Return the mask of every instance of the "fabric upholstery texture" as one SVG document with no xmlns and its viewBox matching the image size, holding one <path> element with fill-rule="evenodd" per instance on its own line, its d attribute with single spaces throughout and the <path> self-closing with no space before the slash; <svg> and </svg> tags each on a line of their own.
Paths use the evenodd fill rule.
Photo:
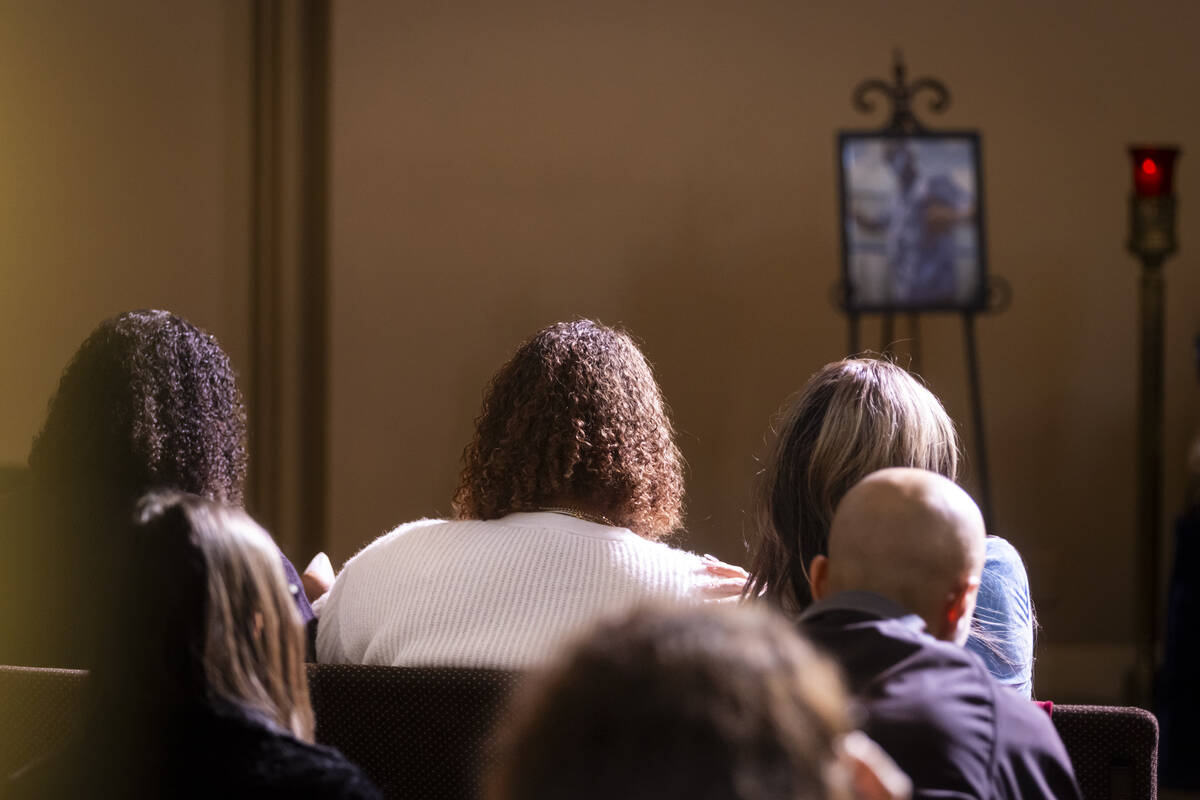
<svg viewBox="0 0 1200 800">
<path fill-rule="evenodd" d="M 308 664 L 310 690 L 317 722 L 316 741 L 336 748 L 360 768 L 391 798 L 472 798 L 478 795 L 479 777 L 489 762 L 488 751 L 492 730 L 520 676 L 511 672 L 453 668 L 409 668 Z M 6 776 L 62 745 L 81 719 L 85 671 L 0 666 L 0 776 Z"/>
<path fill-rule="evenodd" d="M 338 748 L 373 779 L 389 798 L 477 798 L 480 773 L 487 766 L 491 732 L 520 676 L 516 673 L 480 669 L 308 665 L 318 742 Z M 1069 753 L 1085 800 L 1156 800 L 1158 725 L 1152 714 L 1139 708 L 1055 704 L 1052 719 Z M 0 666 L 0 774 L 6 775 L 62 745 L 81 717 L 85 673 L 81 671 Z"/>
<path fill-rule="evenodd" d="M 63 744 L 82 717 L 83 688 L 87 673 L 76 670 L 0 666 L 0 777 L 6 776 L 36 759 L 53 751 Z"/>
<path fill-rule="evenodd" d="M 489 747 L 492 731 L 520 677 L 518 673 L 481 669 L 309 664 L 309 684 L 317 722 L 316 741 L 338 748 L 349 760 L 359 765 L 389 798 L 461 799 L 478 797 L 480 775 L 490 762 Z"/>
<path fill-rule="evenodd" d="M 1054 704 L 1052 720 L 1069 754 L 1085 800 L 1154 800 L 1157 795 L 1158 726 L 1155 716 L 1141 708 Z"/>
</svg>

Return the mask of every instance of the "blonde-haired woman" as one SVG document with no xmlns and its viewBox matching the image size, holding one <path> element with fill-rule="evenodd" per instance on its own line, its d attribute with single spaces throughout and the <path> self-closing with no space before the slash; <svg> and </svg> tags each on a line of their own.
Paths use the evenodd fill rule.
<svg viewBox="0 0 1200 800">
<path fill-rule="evenodd" d="M 954 425 L 937 398 L 906 370 L 884 359 L 852 358 L 828 364 L 811 377 L 801 391 L 785 402 L 776 426 L 775 436 L 760 481 L 747 596 L 762 596 L 791 616 L 797 616 L 812 603 L 808 569 L 813 557 L 826 554 L 829 528 L 836 506 L 848 490 L 869 473 L 888 467 L 917 467 L 957 480 L 960 448 Z M 1026 572 L 1019 554 L 1005 539 L 989 535 L 986 560 L 969 647 L 980 655 L 996 679 L 1027 696 L 1031 695 L 1034 622 Z"/>
<path fill-rule="evenodd" d="M 379 792 L 362 773 L 335 750 L 312 744 L 314 720 L 306 682 L 303 627 L 286 583 L 277 548 L 265 531 L 239 510 L 194 495 L 174 492 L 149 495 L 139 506 L 131 534 L 115 546 L 114 558 L 108 564 L 112 601 L 102 600 L 107 618 L 90 682 L 90 718 L 81 735 L 60 753 L 17 774 L 6 797 L 252 797 L 378 798 Z"/>
</svg>

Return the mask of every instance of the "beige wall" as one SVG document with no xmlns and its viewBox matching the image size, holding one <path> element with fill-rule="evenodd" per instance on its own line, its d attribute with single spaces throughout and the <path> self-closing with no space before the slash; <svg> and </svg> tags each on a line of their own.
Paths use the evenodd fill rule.
<svg viewBox="0 0 1200 800">
<path fill-rule="evenodd" d="M 399 521 L 445 512 L 483 384 L 520 339 L 550 321 L 584 314 L 632 328 L 655 361 L 689 462 L 689 546 L 739 561 L 752 477 L 769 415 L 814 369 L 844 353 L 844 322 L 827 301 L 838 268 L 833 132 L 876 123 L 853 114 L 847 99 L 857 79 L 886 73 L 892 46 L 903 44 L 914 74 L 933 73 L 948 81 L 956 102 L 940 124 L 983 129 L 992 268 L 1015 286 L 1013 309 L 979 324 L 998 528 L 1027 556 L 1049 654 L 1039 669 L 1053 691 L 1103 661 L 1095 693 L 1112 692 L 1137 627 L 1133 614 L 1136 265 L 1123 251 L 1128 141 L 1180 142 L 1181 255 L 1168 264 L 1166 508 L 1180 504 L 1184 447 L 1198 420 L 1189 341 L 1200 325 L 1194 252 L 1200 236 L 1194 213 L 1200 57 L 1191 40 L 1200 8 L 1182 0 L 1147 11 L 1128 3 L 790 3 L 778 2 L 561 4 L 516 0 L 505 4 L 340 3 L 334 7 L 332 161 L 330 503 L 335 561 Z M 0 3 L 0 387 L 0 461 L 22 461 L 65 360 L 97 321 L 128 307 L 167 306 L 217 333 L 244 374 L 249 365 L 249 13 L 245 3 Z M 958 420 L 968 420 L 961 343 L 954 318 L 925 322 L 925 373 Z"/>
<path fill-rule="evenodd" d="M 165 306 L 215 333 L 243 373 L 248 368 L 249 158 L 249 16 L 242 2 L 163 3 L 144 0 L 109 2 L 11 2 L 0 3 L 0 380 L 4 395 L 0 421 L 0 462 L 23 462 L 67 359 L 98 321 L 129 308 Z"/>
<path fill-rule="evenodd" d="M 851 112 L 848 95 L 858 79 L 887 73 L 892 46 L 903 45 L 914 75 L 930 72 L 946 79 L 955 97 L 951 113 L 931 123 L 983 130 L 991 264 L 1016 291 L 1012 310 L 978 325 L 998 527 L 1027 557 L 1047 646 L 1110 648 L 1116 665 L 1133 639 L 1136 262 L 1123 252 L 1128 142 L 1147 139 L 1181 143 L 1181 255 L 1168 264 L 1166 507 L 1180 503 L 1184 447 L 1197 421 L 1189 341 L 1200 326 L 1194 254 L 1200 234 L 1190 197 L 1198 195 L 1200 53 L 1194 45 L 1200 6 L 1181 0 L 1147 10 L 1134 2 L 889 3 L 716 2 L 566 4 L 520 0 L 505 4 L 346 2 L 335 7 L 332 184 L 332 527 L 337 561 L 396 522 L 445 512 L 484 382 L 520 339 L 550 321 L 581 315 L 629 326 L 643 341 L 673 407 L 689 466 L 689 546 L 740 561 L 750 484 L 769 415 L 817 367 L 844 354 L 844 322 L 827 300 L 838 265 L 833 131 L 876 124 Z M 953 317 L 925 322 L 925 374 L 969 435 L 960 328 Z"/>
</svg>

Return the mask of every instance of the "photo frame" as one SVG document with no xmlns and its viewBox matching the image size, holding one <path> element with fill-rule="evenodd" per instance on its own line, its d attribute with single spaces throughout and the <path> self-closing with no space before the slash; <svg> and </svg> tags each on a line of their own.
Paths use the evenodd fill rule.
<svg viewBox="0 0 1200 800">
<path fill-rule="evenodd" d="M 848 312 L 979 311 L 985 308 L 987 296 L 987 267 L 981 144 L 977 130 L 897 133 L 873 131 L 845 131 L 838 134 L 838 154 L 845 305 Z"/>
</svg>

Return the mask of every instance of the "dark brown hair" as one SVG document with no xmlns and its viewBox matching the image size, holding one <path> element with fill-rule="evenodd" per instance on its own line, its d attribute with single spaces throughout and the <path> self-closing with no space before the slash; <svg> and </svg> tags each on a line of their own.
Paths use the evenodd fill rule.
<svg viewBox="0 0 1200 800">
<path fill-rule="evenodd" d="M 694 797 L 709 800 L 822 800 L 833 794 L 828 778 L 838 738 L 850 729 L 846 697 L 837 670 L 776 613 L 761 607 L 642 609 L 623 619 L 605 623 L 560 657 L 545 674 L 534 677 L 517 696 L 511 720 L 499 736 L 498 765 L 487 780 L 489 800 L 546 800 L 569 797 L 575 800 L 657 800 Z"/>
<path fill-rule="evenodd" d="M 85 493 L 97 501 L 114 504 L 125 519 L 137 498 L 154 487 L 168 487 L 238 505 L 242 502 L 247 460 L 245 411 L 230 361 L 214 337 L 166 310 L 129 311 L 102 322 L 82 344 L 64 371 L 44 424 L 31 449 L 29 465 L 36 483 L 61 499 Z"/>
<path fill-rule="evenodd" d="M 755 537 L 751 544 L 751 577 L 745 592 L 748 597 L 761 595 L 788 613 L 797 613 L 813 602 L 807 567 L 815 556 L 826 554 L 830 526 L 836 506 L 850 488 L 869 473 L 888 467 L 918 467 L 956 480 L 958 468 L 958 441 L 954 425 L 936 397 L 905 369 L 882 359 L 854 358 L 828 364 L 811 377 L 802 390 L 786 402 L 777 420 L 778 429 L 759 479 Z"/>
<path fill-rule="evenodd" d="M 514 356 L 495 374 L 486 390 L 473 441 L 463 451 L 464 466 L 452 505 L 457 519 L 495 519 L 514 511 L 533 510 L 549 504 L 573 503 L 600 511 L 616 525 L 624 526 L 648 538 L 657 538 L 681 526 L 683 487 L 681 457 L 674 441 L 674 432 L 650 366 L 629 335 L 586 319 L 552 325 L 523 343 Z"/>
</svg>

